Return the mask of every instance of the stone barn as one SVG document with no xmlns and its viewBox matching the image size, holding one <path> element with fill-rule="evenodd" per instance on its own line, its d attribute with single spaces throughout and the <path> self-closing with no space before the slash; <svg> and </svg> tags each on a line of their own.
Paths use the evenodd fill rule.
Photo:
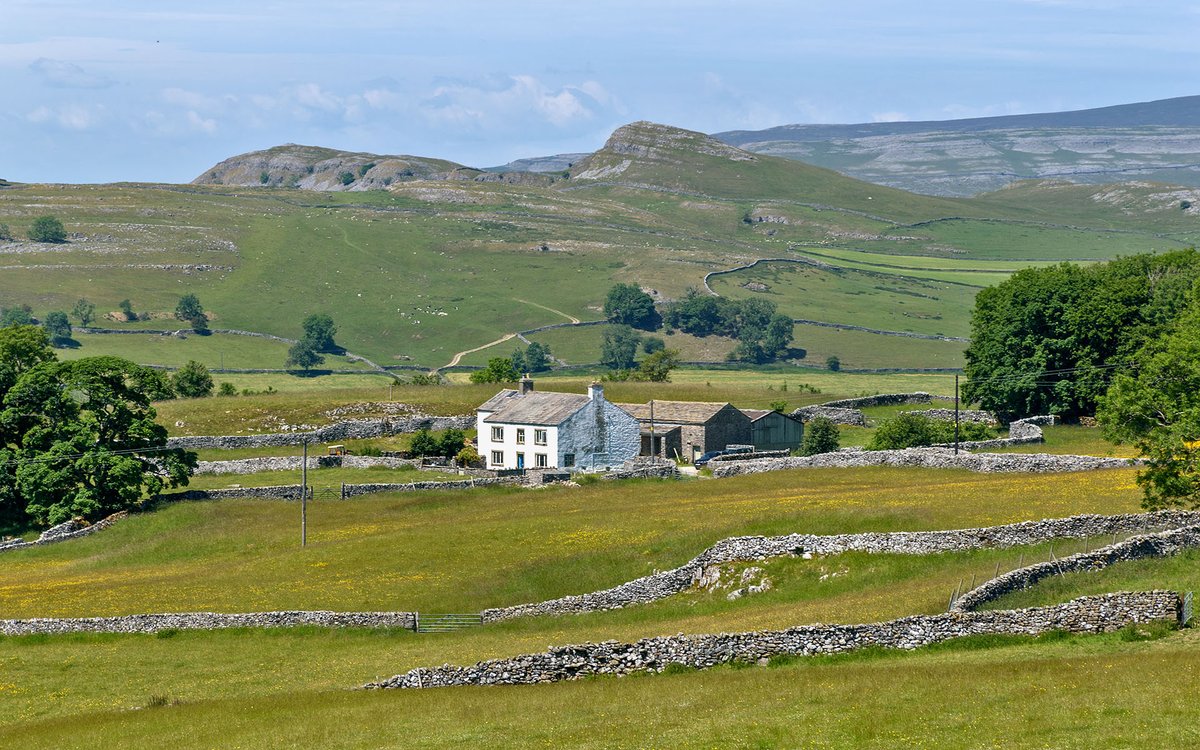
<svg viewBox="0 0 1200 750">
<path fill-rule="evenodd" d="M 751 436 L 750 417 L 728 403 L 653 400 L 646 404 L 621 404 L 620 406 L 637 420 L 641 427 L 643 455 L 651 454 L 648 437 L 652 431 L 655 437 L 654 444 L 661 450 L 656 454 L 675 459 L 675 450 L 684 460 L 693 461 L 708 451 L 724 449 L 729 444 L 750 444 Z M 678 436 L 673 432 L 678 427 Z"/>
</svg>

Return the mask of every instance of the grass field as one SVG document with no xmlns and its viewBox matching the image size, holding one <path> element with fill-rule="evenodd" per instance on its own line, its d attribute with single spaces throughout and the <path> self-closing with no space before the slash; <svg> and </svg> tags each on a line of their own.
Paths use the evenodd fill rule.
<svg viewBox="0 0 1200 750">
<path fill-rule="evenodd" d="M 322 468 L 310 469 L 307 473 L 309 485 L 317 489 L 330 488 L 337 489 L 341 484 L 400 483 L 469 479 L 451 471 L 443 472 L 428 470 L 419 470 L 414 467 L 395 469 L 377 467 L 373 468 Z M 267 471 L 248 474 L 207 474 L 194 476 L 188 485 L 189 489 L 218 489 L 290 485 L 299 485 L 301 473 L 296 471 Z"/>
<path fill-rule="evenodd" d="M 191 360 L 199 361 L 211 370 L 228 368 L 239 369 L 283 369 L 287 360 L 289 344 L 256 337 L 218 334 L 204 336 L 188 335 L 184 338 L 172 336 L 123 334 L 119 335 L 74 333 L 73 338 L 80 346 L 56 350 L 58 357 L 64 360 L 90 356 L 109 355 L 122 357 L 141 364 L 150 364 L 176 368 Z M 371 368 L 360 362 L 350 360 L 343 356 L 324 354 L 325 362 L 318 368 L 370 372 Z M 218 379 L 228 380 L 224 373 L 218 373 Z"/>
</svg>

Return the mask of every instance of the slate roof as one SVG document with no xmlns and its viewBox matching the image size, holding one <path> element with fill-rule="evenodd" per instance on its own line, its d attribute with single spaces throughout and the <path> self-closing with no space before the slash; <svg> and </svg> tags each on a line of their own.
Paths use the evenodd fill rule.
<svg viewBox="0 0 1200 750">
<path fill-rule="evenodd" d="M 655 399 L 654 403 L 654 421 L 675 424 L 704 425 L 729 404 L 725 402 L 701 402 L 667 401 Z M 641 422 L 648 422 L 650 418 L 650 404 L 616 404 Z"/>
<path fill-rule="evenodd" d="M 478 408 L 482 411 L 493 411 L 483 421 L 489 423 L 519 424 L 557 426 L 592 400 L 587 395 L 532 391 L 523 395 L 514 390 L 503 390 Z"/>
<path fill-rule="evenodd" d="M 757 421 L 775 412 L 772 410 L 746 409 L 738 409 L 741 411 L 748 417 L 749 417 L 752 423 Z M 797 421 L 801 421 L 787 414 L 780 413 L 780 416 Z"/>
</svg>

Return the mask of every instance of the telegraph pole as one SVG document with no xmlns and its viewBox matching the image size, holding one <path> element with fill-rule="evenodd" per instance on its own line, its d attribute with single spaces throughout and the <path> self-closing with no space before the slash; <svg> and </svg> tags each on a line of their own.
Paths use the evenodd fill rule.
<svg viewBox="0 0 1200 750">
<path fill-rule="evenodd" d="M 955 376 L 955 439 L 954 452 L 956 456 L 959 452 L 959 441 L 960 437 L 959 426 L 960 411 L 959 400 L 959 376 L 957 373 Z"/>
<path fill-rule="evenodd" d="M 302 514 L 301 515 L 301 542 L 302 546 L 306 546 L 306 511 L 307 489 L 307 457 L 308 453 L 307 449 L 308 441 L 306 437 L 303 441 L 302 476 L 301 499 Z"/>
</svg>

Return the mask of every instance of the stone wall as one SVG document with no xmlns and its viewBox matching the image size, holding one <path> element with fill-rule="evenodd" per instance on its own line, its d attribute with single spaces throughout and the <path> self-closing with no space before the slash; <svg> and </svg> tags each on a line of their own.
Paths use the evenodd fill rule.
<svg viewBox="0 0 1200 750">
<path fill-rule="evenodd" d="M 677 465 L 672 461 L 654 457 L 635 457 L 616 469 L 598 474 L 601 478 L 610 480 L 643 478 L 679 479 L 681 474 Z"/>
<path fill-rule="evenodd" d="M 797 408 L 789 415 L 806 423 L 807 422 L 819 417 L 827 418 L 836 424 L 865 427 L 866 423 L 865 415 L 859 409 L 832 407 L 821 405 Z"/>
<path fill-rule="evenodd" d="M 871 451 L 850 449 L 806 457 L 794 457 L 741 462 L 719 465 L 713 468 L 714 477 L 726 477 L 741 474 L 804 468 L 843 468 L 881 466 L 963 469 L 983 473 L 1049 473 L 1121 468 L 1140 465 L 1141 460 L 1087 456 L 1042 454 L 958 453 L 947 447 L 926 447 L 900 450 Z"/>
<path fill-rule="evenodd" d="M 991 412 L 980 410 L 960 409 L 957 413 L 951 408 L 931 408 L 933 409 L 899 412 L 903 414 L 914 414 L 937 420 L 954 422 L 957 416 L 958 422 L 971 422 L 990 425 L 998 424 L 997 418 Z"/>
<path fill-rule="evenodd" d="M 422 428 L 436 431 L 454 428 L 466 430 L 475 428 L 475 415 L 443 417 L 418 416 L 399 418 L 345 420 L 310 431 L 248 435 L 210 436 L 181 436 L 168 438 L 168 446 L 174 448 L 197 449 L 226 449 L 291 446 L 300 445 L 306 440 L 316 443 L 326 443 L 357 439 L 367 439 L 396 434 L 415 432 Z"/>
<path fill-rule="evenodd" d="M 1141 535 L 1091 551 L 1076 554 L 1065 558 L 1039 563 L 1014 570 L 985 582 L 957 599 L 952 609 L 966 611 L 973 610 L 1008 593 L 1027 588 L 1046 578 L 1070 572 L 1099 570 L 1118 562 L 1154 557 L 1164 557 L 1174 555 L 1184 550 L 1200 547 L 1200 525 L 1194 525 L 1151 534 Z"/>
<path fill-rule="evenodd" d="M 990 527 L 940 531 L 876 533 L 833 535 L 794 534 L 774 537 L 735 537 L 724 539 L 677 568 L 648 575 L 608 589 L 535 603 L 485 610 L 482 615 L 485 622 L 528 616 L 570 614 L 613 609 L 656 601 L 684 591 L 703 578 L 711 567 L 733 562 L 746 562 L 775 557 L 809 554 L 830 555 L 849 551 L 917 555 L 984 548 L 1009 548 L 1063 538 L 1085 538 L 1157 528 L 1178 528 L 1200 523 L 1200 511 L 1161 511 L 1156 513 L 1107 516 L 1092 514 Z"/>
<path fill-rule="evenodd" d="M 264 457 L 215 461 L 199 461 L 195 475 L 241 475 L 272 471 L 300 471 L 303 460 L 302 456 L 282 456 L 280 457 Z M 371 468 L 385 468 L 398 469 L 405 466 L 422 467 L 422 460 L 390 457 L 356 456 L 334 456 L 310 455 L 307 464 L 309 469 L 341 467 L 358 469 Z"/>
<path fill-rule="evenodd" d="M 433 481 L 402 483 L 380 483 L 346 484 L 342 486 L 343 497 L 347 498 L 362 495 L 389 492 L 407 492 L 411 491 L 468 489 L 485 486 L 502 485 L 519 485 L 523 483 L 521 477 L 486 477 L 454 481 Z"/>
<path fill-rule="evenodd" d="M 826 402 L 820 405 L 824 407 L 856 409 L 884 406 L 915 404 L 929 404 L 934 400 L 947 401 L 953 401 L 953 399 L 945 396 L 935 396 L 925 392 L 913 392 L 915 393 L 891 394 L 880 394 L 869 396 L 837 400 Z"/>
<path fill-rule="evenodd" d="M 1179 596 L 1170 590 L 1083 597 L 1061 605 L 1006 611 L 956 612 L 927 616 L 913 616 L 882 623 L 862 625 L 802 626 L 783 630 L 649 638 L 630 644 L 613 641 L 562 646 L 542 653 L 481 662 L 469 667 L 418 668 L 364 688 L 419 688 L 467 685 L 532 684 L 577 679 L 594 675 L 622 675 L 639 672 L 660 672 L 671 665 L 702 669 L 733 662 L 752 663 L 778 656 L 803 656 L 838 653 L 869 647 L 912 649 L 959 637 L 983 634 L 1011 634 L 1034 635 L 1054 630 L 1082 633 L 1111 632 L 1130 624 L 1176 619 Z"/>
<path fill-rule="evenodd" d="M 415 629 L 415 612 L 341 612 L 319 611 L 278 611 L 271 612 L 240 614 L 199 613 L 151 614 L 95 618 L 41 618 L 0 620 L 0 634 L 7 636 L 38 634 L 91 633 L 154 633 L 166 630 L 205 630 L 246 627 L 269 628 L 311 625 L 329 627 L 402 628 Z"/>
<path fill-rule="evenodd" d="M 122 519 L 129 514 L 122 510 L 90 525 L 80 520 L 74 519 L 54 526 L 42 532 L 36 540 L 29 542 L 19 539 L 13 539 L 0 541 L 0 552 L 25 548 L 63 541 L 89 535 L 102 530 Z"/>
</svg>

